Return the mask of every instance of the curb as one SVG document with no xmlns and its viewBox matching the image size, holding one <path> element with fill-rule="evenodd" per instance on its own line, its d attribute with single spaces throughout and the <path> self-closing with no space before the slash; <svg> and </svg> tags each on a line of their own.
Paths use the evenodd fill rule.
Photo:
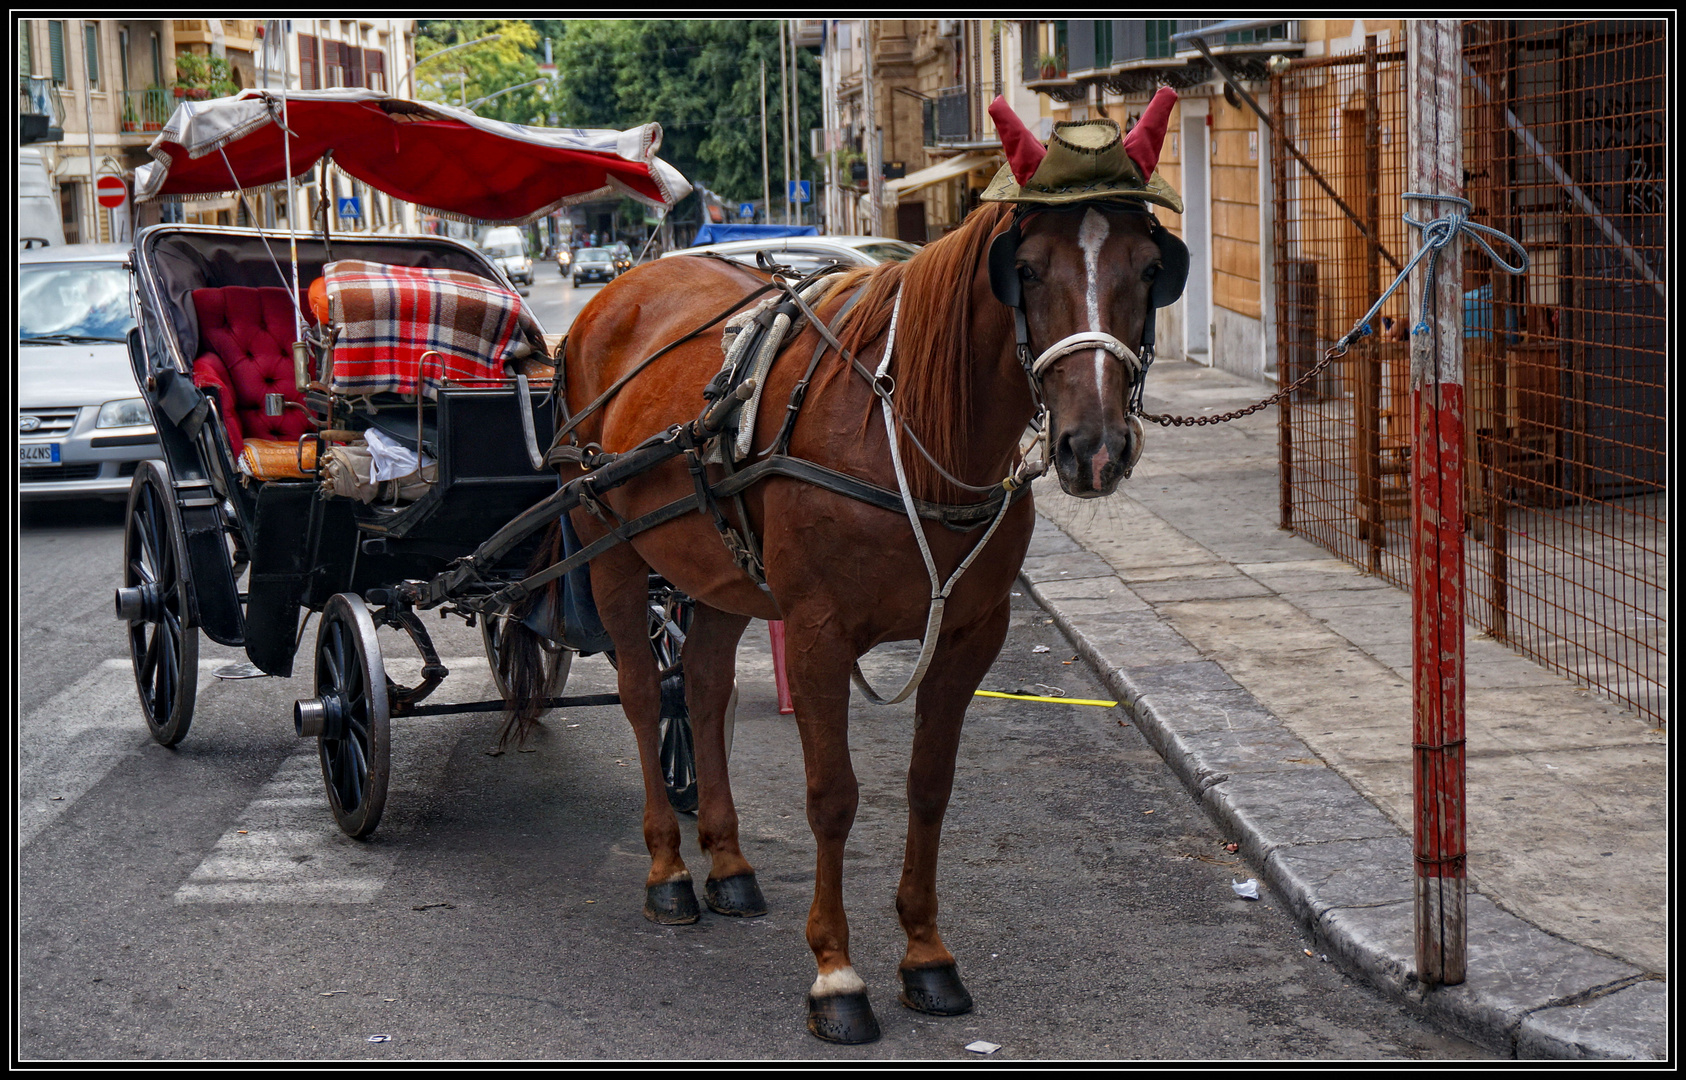
<svg viewBox="0 0 1686 1080">
<path fill-rule="evenodd" d="M 1641 969 L 1541 931 L 1472 890 L 1467 894 L 1467 971 L 1464 984 L 1425 991 L 1415 976 L 1411 840 L 1215 662 L 1207 660 L 1115 574 L 1110 566 L 1041 516 L 1019 580 L 1130 713 L 1145 738 L 1190 791 L 1239 840 L 1241 852 L 1325 951 L 1392 999 L 1462 1037 L 1516 1059 L 1663 1060 L 1667 1055 L 1667 984 Z"/>
</svg>

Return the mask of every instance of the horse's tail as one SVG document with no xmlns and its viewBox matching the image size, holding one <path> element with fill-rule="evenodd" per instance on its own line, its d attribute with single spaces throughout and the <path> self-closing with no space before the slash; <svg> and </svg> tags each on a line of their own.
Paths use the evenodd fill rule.
<svg viewBox="0 0 1686 1080">
<path fill-rule="evenodd" d="M 519 745 L 524 744 L 533 725 L 544 711 L 549 689 L 547 683 L 548 667 L 539 634 L 527 626 L 524 619 L 543 602 L 559 626 L 561 618 L 560 580 L 554 580 L 511 609 L 506 625 L 499 662 L 499 673 L 506 691 L 504 721 L 499 733 L 498 749 L 502 750 L 513 736 Z M 526 572 L 530 575 L 558 562 L 562 547 L 562 526 L 559 521 L 549 527 Z"/>
</svg>

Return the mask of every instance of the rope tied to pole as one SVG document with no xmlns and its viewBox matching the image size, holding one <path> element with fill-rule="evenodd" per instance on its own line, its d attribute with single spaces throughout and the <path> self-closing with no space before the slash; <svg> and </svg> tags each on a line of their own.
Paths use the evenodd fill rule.
<svg viewBox="0 0 1686 1080">
<path fill-rule="evenodd" d="M 1521 243 L 1503 232 L 1470 220 L 1468 216 L 1474 205 L 1461 197 L 1405 191 L 1401 198 L 1453 204 L 1450 213 L 1424 222 L 1412 217 L 1410 211 L 1402 212 L 1401 218 L 1405 223 L 1422 231 L 1422 245 L 1365 314 L 1328 350 L 1319 362 L 1289 385 L 1251 406 L 1216 416 L 1202 417 L 1179 417 L 1142 413 L 1142 418 L 1165 426 L 1206 425 L 1222 423 L 1243 417 L 1277 402 L 1290 393 L 1308 384 L 1333 360 L 1346 354 L 1350 345 L 1359 339 L 1373 333 L 1371 322 L 1388 299 L 1404 285 L 1419 262 L 1429 259 L 1420 320 L 1411 330 L 1413 335 L 1429 333 L 1429 318 L 1439 254 L 1460 236 L 1466 236 L 1480 246 L 1498 267 L 1512 274 L 1524 274 L 1530 266 L 1528 253 Z M 1501 258 L 1487 240 L 1487 236 L 1508 244 L 1520 257 L 1520 263 L 1514 266 Z"/>
</svg>

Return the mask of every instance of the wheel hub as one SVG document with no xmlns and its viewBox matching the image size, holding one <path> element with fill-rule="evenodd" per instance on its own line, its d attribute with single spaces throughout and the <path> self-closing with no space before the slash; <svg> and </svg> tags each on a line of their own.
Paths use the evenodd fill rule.
<svg viewBox="0 0 1686 1080">
<path fill-rule="evenodd" d="M 162 591 L 156 583 L 147 583 L 133 587 L 121 587 L 116 590 L 115 603 L 117 617 L 125 621 L 156 623 L 162 621 L 164 608 Z"/>
<path fill-rule="evenodd" d="M 343 738 L 346 730 L 347 703 L 342 695 L 332 690 L 315 698 L 301 699 L 295 702 L 295 731 L 300 738 L 320 738 L 332 740 Z"/>
</svg>

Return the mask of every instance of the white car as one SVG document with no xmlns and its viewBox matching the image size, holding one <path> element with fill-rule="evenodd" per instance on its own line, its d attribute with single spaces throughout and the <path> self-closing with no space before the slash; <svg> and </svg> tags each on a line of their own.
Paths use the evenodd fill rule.
<svg viewBox="0 0 1686 1080">
<path fill-rule="evenodd" d="M 898 239 L 875 236 L 844 235 L 840 236 L 804 236 L 728 241 L 664 253 L 662 258 L 710 252 L 755 266 L 757 252 L 765 251 L 772 260 L 801 272 L 808 272 L 834 260 L 848 266 L 871 266 L 886 262 L 906 261 L 918 252 L 918 246 Z"/>
<path fill-rule="evenodd" d="M 125 337 L 133 325 L 128 244 L 54 245 L 20 253 L 18 285 L 19 490 L 21 499 L 126 498 L 138 462 L 162 457 L 157 434 L 135 381 Z"/>
<path fill-rule="evenodd" d="M 518 227 L 494 227 L 485 234 L 480 246 L 497 264 L 512 282 L 531 286 L 534 280 L 532 262 L 526 251 L 526 238 L 523 230 Z"/>
</svg>

